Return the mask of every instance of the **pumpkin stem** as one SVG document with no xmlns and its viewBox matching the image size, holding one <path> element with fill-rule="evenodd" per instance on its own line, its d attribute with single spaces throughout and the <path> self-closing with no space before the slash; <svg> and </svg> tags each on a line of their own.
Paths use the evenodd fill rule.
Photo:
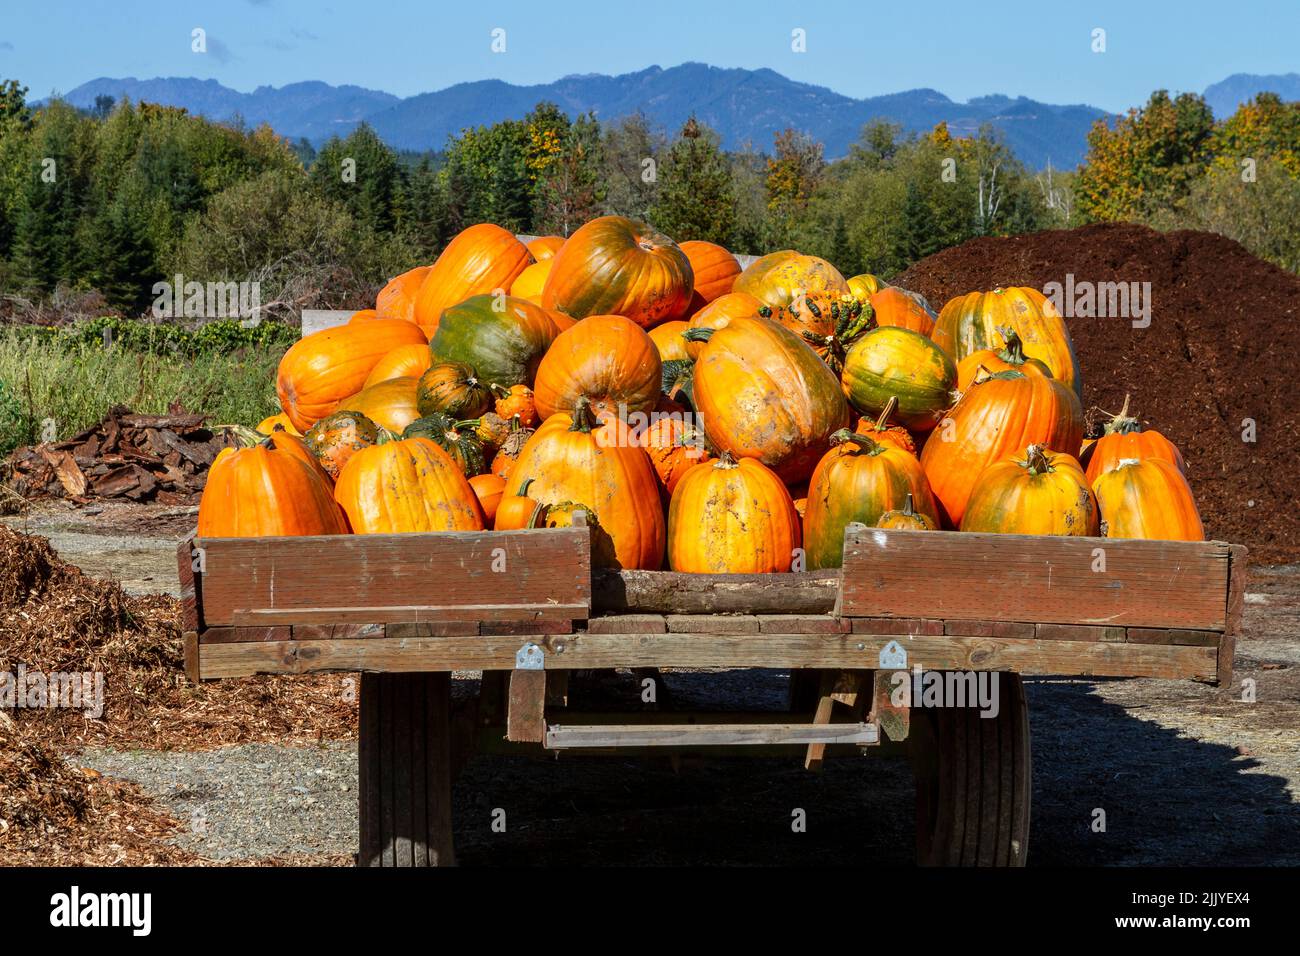
<svg viewBox="0 0 1300 956">
<path fill-rule="evenodd" d="M 998 327 L 997 331 L 1001 334 L 1004 340 L 1004 347 L 998 354 L 1001 359 L 1009 364 L 1020 366 L 1026 363 L 1027 357 L 1023 350 L 1023 342 L 1015 329 L 1010 327 Z"/>
<path fill-rule="evenodd" d="M 696 341 L 707 343 L 717 330 L 710 327 L 699 327 L 695 328 L 689 328 L 680 334 L 687 341 L 695 342 Z"/>
<path fill-rule="evenodd" d="M 890 417 L 895 411 L 898 405 L 898 401 L 896 396 L 891 396 L 875 421 L 874 426 L 874 431 L 886 431 L 888 427 L 888 421 Z"/>
<path fill-rule="evenodd" d="M 831 445 L 838 445 L 849 443 L 856 445 L 858 449 L 870 455 L 877 455 L 885 451 L 885 447 L 868 436 L 855 433 L 846 428 L 841 428 L 830 436 Z"/>
<path fill-rule="evenodd" d="M 972 382 L 973 385 L 981 384 L 993 377 L 993 373 L 981 363 L 977 368 L 976 374 Z"/>
<path fill-rule="evenodd" d="M 397 434 L 378 424 L 377 427 L 378 436 L 375 445 L 388 443 L 388 442 L 401 440 Z"/>
<path fill-rule="evenodd" d="M 714 468 L 726 468 L 728 469 L 738 467 L 738 463 L 732 452 L 724 449 L 715 463 Z"/>
<path fill-rule="evenodd" d="M 915 516 L 913 495 L 910 491 L 906 493 L 904 508 L 902 510 L 902 514 L 909 517 Z"/>
<path fill-rule="evenodd" d="M 1110 422 L 1105 425 L 1103 430 L 1105 435 L 1116 434 L 1129 434 L 1141 431 L 1140 424 L 1137 418 L 1128 415 L 1130 404 L 1131 395 L 1127 393 L 1121 411 L 1113 416 Z"/>
<path fill-rule="evenodd" d="M 522 482 L 516 492 L 516 497 L 526 497 L 528 488 L 533 482 L 535 478 L 529 477 Z"/>
<path fill-rule="evenodd" d="M 1053 461 L 1047 454 L 1047 446 L 1040 444 L 1032 444 L 1027 447 L 1024 465 L 1030 475 L 1039 475 L 1054 472 Z"/>
<path fill-rule="evenodd" d="M 235 441 L 237 448 L 249 447 L 266 442 L 270 436 L 265 435 L 248 426 L 240 424 L 224 425 L 215 430 L 226 430 Z M 278 430 L 288 434 L 281 423 L 277 423 L 271 434 Z"/>
<path fill-rule="evenodd" d="M 509 397 L 510 393 L 508 389 L 494 382 L 490 382 L 487 386 L 491 393 L 495 396 L 503 399 Z"/>
<path fill-rule="evenodd" d="M 569 431 L 588 433 L 597 425 L 597 421 L 592 411 L 589 399 L 585 396 L 579 396 L 575 404 L 572 416 L 572 424 Z"/>
</svg>

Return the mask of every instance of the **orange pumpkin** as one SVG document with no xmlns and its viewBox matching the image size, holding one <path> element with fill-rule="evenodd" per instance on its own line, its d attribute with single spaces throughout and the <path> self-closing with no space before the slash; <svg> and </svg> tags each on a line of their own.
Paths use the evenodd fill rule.
<svg viewBox="0 0 1300 956">
<path fill-rule="evenodd" d="M 509 421 L 517 416 L 524 427 L 533 427 L 538 419 L 534 391 L 526 385 L 520 384 L 505 388 L 499 385 L 493 384 L 489 386 L 495 398 L 495 412 L 502 418 Z"/>
<path fill-rule="evenodd" d="M 757 317 L 763 307 L 762 301 L 747 293 L 728 293 L 720 297 L 691 316 L 683 333 L 696 329 L 719 329 L 724 327 L 735 317 Z M 704 339 L 692 340 L 688 338 L 685 346 L 689 359 L 696 360 L 704 347 Z"/>
<path fill-rule="evenodd" d="M 649 331 L 650 338 L 655 345 L 660 357 L 661 361 L 686 360 L 690 358 L 685 341 L 681 338 L 682 334 L 688 327 L 688 323 L 682 319 L 659 324 Z"/>
<path fill-rule="evenodd" d="M 289 434 L 301 437 L 301 434 L 286 414 L 281 413 L 263 419 L 256 427 L 256 431 L 264 435 L 270 435 L 278 425 L 283 427 Z"/>
<path fill-rule="evenodd" d="M 959 527 L 976 480 L 986 467 L 1030 445 L 1044 445 L 1050 448 L 1077 448 L 1083 436 L 1083 408 L 1074 392 L 1054 378 L 1008 371 L 977 378 L 928 439 L 919 459 L 951 527 Z"/>
<path fill-rule="evenodd" d="M 565 240 L 561 236 L 548 235 L 534 238 L 526 243 L 528 250 L 536 262 L 541 262 L 551 260 L 563 245 Z"/>
<path fill-rule="evenodd" d="M 663 558 L 665 530 L 656 474 L 646 451 L 632 441 L 626 425 L 614 418 L 598 424 L 589 403 L 580 397 L 572 414 L 558 413 L 546 419 L 524 448 L 511 471 L 510 483 L 531 478 L 530 497 L 551 506 L 566 501 L 587 503 L 595 515 L 601 531 L 593 545 L 595 559 L 622 568 L 659 569 Z"/>
<path fill-rule="evenodd" d="M 797 297 L 806 294 L 825 293 L 833 297 L 850 294 L 850 287 L 840 272 L 829 262 L 816 256 L 804 255 L 793 250 L 784 250 L 766 255 L 753 262 L 735 280 L 731 291 L 749 293 L 774 310 L 786 307 Z"/>
<path fill-rule="evenodd" d="M 315 423 L 304 438 L 305 446 L 332 480 L 337 478 L 343 467 L 356 451 L 376 443 L 379 438 L 378 426 L 363 414 L 349 410 L 340 410 Z"/>
<path fill-rule="evenodd" d="M 427 345 L 410 344 L 400 346 L 390 351 L 381 358 L 371 371 L 363 385 L 367 388 L 374 384 L 396 378 L 407 377 L 419 378 L 432 364 L 432 356 Z"/>
<path fill-rule="evenodd" d="M 908 530 L 936 530 L 938 526 L 935 519 L 916 510 L 913 495 L 909 492 L 906 496 L 905 504 L 902 509 L 891 510 L 883 514 L 876 523 L 877 528 Z"/>
<path fill-rule="evenodd" d="M 649 335 L 637 324 L 620 315 L 593 315 L 581 320 L 572 328 L 557 336 L 538 367 L 534 388 L 534 395 L 538 413 L 544 420 L 557 413 L 573 411 L 579 399 L 587 399 L 598 419 L 613 415 L 624 418 L 631 412 L 648 412 L 654 408 L 661 391 L 661 363 L 658 352 Z"/>
<path fill-rule="evenodd" d="M 387 380 L 370 386 L 346 398 L 339 404 L 339 408 L 363 414 L 378 425 L 392 432 L 399 433 L 420 416 L 417 398 L 419 379 L 412 377 L 402 377 Z"/>
<path fill-rule="evenodd" d="M 721 330 L 697 329 L 685 334 L 708 339 L 696 363 L 692 389 L 693 401 L 713 446 L 739 457 L 760 459 L 788 483 L 806 479 L 829 446 L 829 435 L 849 423 L 849 411 L 837 377 L 805 342 L 790 330 L 762 318 L 734 318 Z"/>
<path fill-rule="evenodd" d="M 505 477 L 509 476 L 518 457 L 536 430 L 531 427 L 523 426 L 520 415 L 515 415 L 509 421 L 507 435 L 500 445 L 490 465 L 490 472 Z"/>
<path fill-rule="evenodd" d="M 431 267 L 427 266 L 420 266 L 399 275 L 390 280 L 377 295 L 375 310 L 380 317 L 415 322 L 416 299 L 420 288 Z"/>
<path fill-rule="evenodd" d="M 957 364 L 957 390 L 964 391 L 976 377 L 981 367 L 992 373 L 1010 370 L 1022 371 L 1027 374 L 1037 374 L 1051 376 L 1051 372 L 1041 360 L 1026 356 L 1019 336 L 1013 328 L 1001 327 L 997 330 L 1005 343 L 1002 349 L 986 349 L 971 353 Z"/>
<path fill-rule="evenodd" d="M 354 533 L 388 533 L 480 530 L 484 528 L 484 514 L 474 491 L 460 468 L 443 449 L 431 440 L 419 437 L 404 439 L 381 436 L 380 443 L 358 450 L 343 468 L 335 485 L 335 498 L 346 512 Z"/>
<path fill-rule="evenodd" d="M 483 511 L 486 526 L 490 526 L 494 523 L 498 508 L 505 492 L 505 479 L 501 476 L 490 474 L 482 474 L 470 478 L 469 483 L 475 494 Z"/>
<path fill-rule="evenodd" d="M 443 310 L 476 295 L 508 290 L 532 260 L 527 249 L 511 232 L 493 224 L 484 223 L 468 227 L 453 238 L 426 274 L 416 298 L 415 319 L 429 338 L 436 332 Z"/>
<path fill-rule="evenodd" d="M 1167 438 L 1156 430 L 1142 430 L 1137 418 L 1128 415 L 1130 397 L 1126 395 L 1122 410 L 1104 426 L 1104 434 L 1085 449 L 1082 457 L 1089 485 L 1094 485 L 1102 474 L 1117 467 L 1121 460 L 1130 459 L 1145 460 L 1155 458 L 1166 460 L 1185 473 L 1185 462 L 1179 449 Z"/>
<path fill-rule="evenodd" d="M 287 453 L 308 463 L 317 474 L 329 487 L 333 486 L 334 474 L 327 471 L 311 450 L 302 436 L 295 436 L 282 427 L 277 427 L 263 443 L 266 447 Z"/>
<path fill-rule="evenodd" d="M 556 255 L 543 292 L 542 305 L 579 319 L 594 315 L 622 315 L 646 329 L 660 322 L 682 318 L 688 311 L 693 290 L 693 276 L 689 260 L 674 242 L 645 224 L 617 216 L 603 216 L 586 223 L 570 236 Z"/>
<path fill-rule="evenodd" d="M 696 309 L 731 291 L 735 280 L 742 271 L 737 259 L 722 246 L 706 241 L 691 240 L 680 243 L 680 248 L 687 257 L 692 267 Z"/>
<path fill-rule="evenodd" d="M 328 481 L 299 455 L 264 443 L 245 448 L 222 450 L 210 466 L 199 508 L 197 533 L 200 538 L 288 536 L 346 534 L 348 529 L 344 515 L 332 498 Z"/>
<path fill-rule="evenodd" d="M 1031 445 L 1023 452 L 988 466 L 978 477 L 961 521 L 961 531 L 1037 535 L 1094 536 L 1099 532 L 1096 504 L 1082 469 L 1072 455 L 1055 453 L 1040 445 Z"/>
<path fill-rule="evenodd" d="M 1204 530 L 1191 489 L 1181 471 L 1172 463 L 1162 458 L 1125 459 L 1099 476 L 1093 486 L 1101 518 L 1101 535 L 1109 537 L 1199 541 L 1204 539 Z"/>
<path fill-rule="evenodd" d="M 1036 289 L 1012 287 L 954 297 L 942 309 L 930 337 L 957 362 L 974 352 L 995 348 L 1001 338 L 996 330 L 1000 327 L 1013 328 L 1022 340 L 1024 353 L 1043 362 L 1055 377 L 1082 398 L 1082 379 L 1070 336 L 1064 321 L 1050 301 Z"/>
<path fill-rule="evenodd" d="M 864 415 L 858 422 L 855 432 L 866 436 L 879 443 L 893 444 L 914 455 L 916 454 L 916 445 L 911 433 L 903 426 L 890 424 L 891 417 L 895 414 L 898 402 L 896 396 L 890 396 L 885 406 L 875 420 Z"/>
<path fill-rule="evenodd" d="M 347 324 L 353 324 L 372 321 L 380 317 L 374 309 L 364 309 L 354 312 L 349 319 Z"/>
<path fill-rule="evenodd" d="M 317 421 L 339 408 L 341 401 L 361 390 L 374 366 L 393 349 L 406 344 L 427 344 L 419 327 L 400 320 L 380 319 L 364 323 L 328 328 L 306 336 L 290 347 L 279 363 L 277 375 L 277 391 L 282 409 L 299 431 L 304 431 Z"/>
<path fill-rule="evenodd" d="M 852 521 L 874 527 L 884 513 L 901 508 L 910 494 L 921 512 L 937 521 L 937 512 L 928 481 L 915 456 L 894 444 L 878 443 L 867 436 L 855 434 L 843 429 L 831 437 L 832 447 L 818 464 L 809 484 L 808 503 L 804 519 L 804 544 L 809 570 L 842 566 L 844 530 Z"/>
<path fill-rule="evenodd" d="M 738 460 L 725 451 L 717 462 L 695 465 L 683 475 L 671 499 L 668 521 L 668 559 L 671 570 L 692 573 L 766 573 L 790 571 L 801 542 L 800 522 L 790 493 L 777 475 L 759 461 L 746 458 Z"/>
<path fill-rule="evenodd" d="M 774 318 L 802 338 L 838 376 L 843 370 L 848 348 L 873 326 L 872 312 L 851 296 L 831 297 L 822 292 L 797 297 L 788 307 L 774 311 L 764 305 L 758 313 L 765 318 Z"/>
<path fill-rule="evenodd" d="M 525 268 L 510 286 L 509 293 L 513 297 L 522 298 L 540 306 L 542 291 L 554 261 L 549 258 L 534 263 Z"/>
<path fill-rule="evenodd" d="M 494 522 L 494 530 L 500 531 L 525 529 L 540 527 L 544 521 L 548 510 L 547 506 L 528 496 L 528 491 L 533 479 L 526 479 L 519 484 L 514 494 L 503 495 L 497 507 Z"/>
<path fill-rule="evenodd" d="M 651 461 L 667 495 L 671 495 L 687 470 L 697 465 L 712 460 L 705 447 L 703 433 L 679 415 L 670 415 L 657 418 L 637 436 L 638 442 L 649 454 Z"/>
<path fill-rule="evenodd" d="M 927 336 L 931 335 L 936 319 L 915 297 L 904 290 L 894 286 L 885 286 L 870 296 L 869 301 L 874 312 L 876 325 L 906 328 Z"/>
</svg>

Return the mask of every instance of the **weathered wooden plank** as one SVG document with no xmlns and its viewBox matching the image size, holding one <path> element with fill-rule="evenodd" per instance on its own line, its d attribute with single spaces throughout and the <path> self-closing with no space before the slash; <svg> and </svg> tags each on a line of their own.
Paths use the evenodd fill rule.
<svg viewBox="0 0 1300 956">
<path fill-rule="evenodd" d="M 901 673 L 904 680 L 910 680 L 910 676 L 906 671 L 877 671 L 873 675 L 872 715 L 888 739 L 894 742 L 903 742 L 910 734 L 910 706 L 904 705 L 896 706 L 893 697 L 896 686 L 895 675 Z"/>
<path fill-rule="evenodd" d="M 606 725 L 570 726 L 552 726 L 547 729 L 544 745 L 549 749 L 670 746 L 675 747 L 719 745 L 839 744 L 873 745 L 879 741 L 875 725 L 862 723 L 846 724 L 784 724 Z"/>
<path fill-rule="evenodd" d="M 544 710 L 545 706 L 547 677 L 545 670 L 514 669 L 510 674 L 508 715 L 507 713 L 507 739 L 513 742 L 537 743 L 542 741 L 545 730 Z"/>
<path fill-rule="evenodd" d="M 1174 644 L 1217 647 L 1224 636 L 1221 632 L 1200 630 L 1144 628 L 1131 627 L 1126 629 L 1126 642 L 1137 644 Z"/>
<path fill-rule="evenodd" d="M 199 642 L 205 644 L 242 642 L 245 641 L 287 641 L 295 639 L 294 628 L 286 625 L 259 627 L 216 627 L 208 628 L 199 635 Z"/>
<path fill-rule="evenodd" d="M 669 614 L 665 618 L 667 631 L 673 633 L 728 634 L 759 634 L 759 622 L 757 617 L 750 615 L 706 615 Z"/>
<path fill-rule="evenodd" d="M 795 573 L 761 574 L 697 574 L 632 570 L 617 571 L 603 570 L 597 573 L 593 583 L 592 602 L 594 611 L 608 614 L 634 612 L 672 614 L 740 612 L 750 614 L 827 614 L 833 609 L 838 594 L 840 573 L 836 570 Z"/>
<path fill-rule="evenodd" d="M 757 615 L 760 633 L 816 633 L 831 634 L 846 633 L 851 630 L 851 620 L 844 618 L 839 618 L 832 615 L 792 615 L 775 614 L 773 615 Z"/>
<path fill-rule="evenodd" d="M 177 547 L 177 558 L 182 624 L 183 631 L 196 632 L 203 630 L 205 624 L 202 613 L 200 576 L 195 567 L 199 560 L 199 555 L 194 549 L 194 542 L 188 539 L 179 543 Z"/>
<path fill-rule="evenodd" d="M 397 617 L 371 614 L 339 616 L 337 609 L 399 608 L 482 608 L 485 599 L 500 595 L 519 608 L 575 607 L 573 618 L 586 618 L 591 599 L 589 531 L 581 528 L 497 532 L 208 539 L 199 541 L 205 556 L 201 601 L 206 625 L 232 625 L 237 611 L 260 612 L 242 623 L 389 623 Z M 272 611 L 296 612 L 279 619 Z M 456 614 L 439 612 L 441 619 L 453 618 Z"/>
<path fill-rule="evenodd" d="M 1214 629 L 1224 628 L 1230 546 L 1220 542 L 1186 542 L 942 532 L 919 534 L 883 529 L 846 530 L 840 613 L 846 616 L 914 617 L 920 609 L 928 616 L 950 620 L 995 620 L 1094 625 Z"/>
<path fill-rule="evenodd" d="M 894 637 L 886 635 L 848 635 L 770 634 L 742 635 L 658 634 L 630 635 L 576 634 L 547 637 L 536 642 L 546 650 L 545 667 L 569 669 L 628 667 L 733 667 L 870 669 L 876 667 L 881 649 Z M 256 673 L 305 673 L 344 670 L 377 671 L 512 670 L 519 645 L 518 637 L 480 636 L 302 642 L 258 642 L 200 646 L 202 673 L 205 678 L 241 676 Z M 909 664 L 937 670 L 1003 670 L 1031 674 L 1122 676 L 1213 679 L 1217 656 L 1214 648 L 1079 641 L 1053 641 L 954 636 L 912 636 L 906 642 Z"/>
<path fill-rule="evenodd" d="M 587 631 L 594 633 L 663 633 L 667 630 L 664 615 L 652 614 L 617 614 L 590 618 L 587 622 Z"/>
<path fill-rule="evenodd" d="M 1218 665 L 1216 671 L 1216 684 L 1227 684 L 1231 682 L 1236 642 L 1242 616 L 1247 583 L 1247 547 L 1235 544 L 1230 546 L 1228 594 L 1226 599 L 1224 635 L 1219 647 Z"/>
<path fill-rule="evenodd" d="M 818 725 L 829 724 L 832 720 L 836 703 L 851 708 L 856 707 L 859 690 L 863 677 L 862 672 L 848 671 L 823 671 L 821 677 L 820 697 L 814 714 L 813 723 Z M 820 771 L 823 765 L 826 746 L 824 741 L 808 743 L 804 763 L 805 769 L 811 771 Z"/>
<path fill-rule="evenodd" d="M 201 665 L 199 649 L 200 645 L 198 633 L 192 631 L 184 631 L 182 635 L 182 643 L 184 670 L 189 680 L 196 684 L 200 682 L 201 676 Z"/>
<path fill-rule="evenodd" d="M 958 621 L 945 621 L 945 633 L 974 635 L 991 637 L 1030 638 L 1035 637 L 1035 624 L 1031 622 L 1007 621 Z"/>
<path fill-rule="evenodd" d="M 409 605 L 275 609 L 236 609 L 231 614 L 233 625 L 241 627 L 264 627 L 268 622 L 287 623 L 296 627 L 302 625 L 441 624 L 448 621 L 490 623 L 493 627 L 498 622 L 515 623 L 542 624 L 553 622 L 560 627 L 587 613 L 587 605 L 577 603 L 567 604 L 553 603 L 539 606 L 514 604 L 434 605 Z"/>
<path fill-rule="evenodd" d="M 945 622 L 941 620 L 914 618 L 867 618 L 843 618 L 849 622 L 852 633 L 901 635 L 916 636 L 922 635 L 937 636 L 945 633 Z"/>
<path fill-rule="evenodd" d="M 1065 624 L 1044 624 L 1035 625 L 1035 636 L 1042 640 L 1124 642 L 1127 638 L 1125 627 L 1112 626 Z"/>
</svg>

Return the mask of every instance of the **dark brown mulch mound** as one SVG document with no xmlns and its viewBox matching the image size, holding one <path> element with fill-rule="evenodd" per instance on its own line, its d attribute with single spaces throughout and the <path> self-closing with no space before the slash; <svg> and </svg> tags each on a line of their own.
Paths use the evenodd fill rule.
<svg viewBox="0 0 1300 956">
<path fill-rule="evenodd" d="M 158 749 L 185 749 L 244 742 L 351 738 L 356 733 L 356 679 L 343 675 L 231 680 L 192 685 L 183 674 L 179 602 L 167 596 L 129 596 L 114 582 L 97 579 L 60 560 L 45 538 L 20 533 L 0 524 L 0 671 L 16 674 L 21 665 L 28 674 L 102 672 L 105 708 L 102 719 L 88 719 L 78 708 L 15 709 L 10 718 L 20 732 L 36 734 L 42 742 L 70 750 L 90 743 Z"/>
<path fill-rule="evenodd" d="M 1300 560 L 1300 510 L 1296 506 L 1300 469 L 1300 402 L 1294 377 L 1300 360 L 1300 278 L 1259 260 L 1234 241 L 1215 234 L 1185 231 L 1162 233 L 1134 224 L 1105 224 L 1019 237 L 977 239 L 922 260 L 893 281 L 926 296 L 936 309 L 958 294 L 1012 285 L 1042 288 L 1073 273 L 1076 282 L 1151 282 L 1151 324 L 1140 329 L 1124 318 L 1067 318 L 1084 379 L 1084 403 L 1090 423 L 1104 419 L 1097 409 L 1116 412 L 1131 392 L 1133 409 L 1147 427 L 1158 429 L 1179 446 L 1210 538 L 1246 543 L 1255 562 L 1280 563 Z M 1256 422 L 1256 443 L 1243 442 L 1243 419 Z"/>
</svg>

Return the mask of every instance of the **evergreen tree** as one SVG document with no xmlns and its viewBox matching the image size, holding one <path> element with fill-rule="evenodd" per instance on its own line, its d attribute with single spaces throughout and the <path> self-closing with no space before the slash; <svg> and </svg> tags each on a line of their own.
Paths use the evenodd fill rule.
<svg viewBox="0 0 1300 956">
<path fill-rule="evenodd" d="M 735 195 L 731 169 L 720 149 L 716 135 L 691 117 L 683 127 L 660 170 L 660 191 L 651 212 L 651 222 L 675 240 L 701 240 L 722 243 L 729 240 L 735 220 Z"/>
</svg>

